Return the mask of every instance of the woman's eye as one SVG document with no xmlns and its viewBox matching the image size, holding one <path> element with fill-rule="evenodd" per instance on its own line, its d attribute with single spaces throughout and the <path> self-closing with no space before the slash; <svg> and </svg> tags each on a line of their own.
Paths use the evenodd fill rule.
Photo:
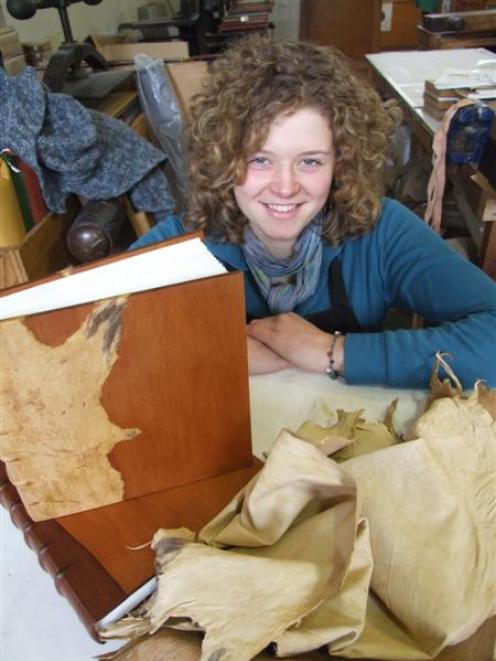
<svg viewBox="0 0 496 661">
<path fill-rule="evenodd" d="M 269 165 L 269 161 L 266 157 L 260 156 L 256 156 L 250 159 L 249 158 L 248 164 L 251 166 L 258 168 L 263 168 Z"/>
<path fill-rule="evenodd" d="M 302 166 L 306 169 L 313 169 L 318 167 L 322 165 L 322 161 L 318 159 L 314 158 L 303 158 L 301 162 Z"/>
</svg>

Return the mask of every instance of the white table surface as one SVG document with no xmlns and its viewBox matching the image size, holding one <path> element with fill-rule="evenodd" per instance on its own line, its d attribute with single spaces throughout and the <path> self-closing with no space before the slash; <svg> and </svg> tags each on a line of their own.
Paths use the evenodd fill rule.
<svg viewBox="0 0 496 661">
<path fill-rule="evenodd" d="M 22 534 L 12 523 L 6 511 L 0 506 L 1 546 L 0 553 L 1 575 L 0 594 L 1 628 L 0 661 L 87 661 L 96 655 L 121 646 L 122 642 L 113 641 L 102 646 L 92 640 L 66 600 L 57 593 L 52 578 L 38 566 L 37 555 L 25 545 Z M 330 420 L 329 410 L 364 408 L 367 420 L 381 420 L 389 404 L 397 396 L 400 400 L 395 418 L 399 431 L 405 431 L 421 409 L 426 397 L 425 391 L 416 391 L 363 387 L 353 387 L 337 382 L 332 382 L 325 376 L 307 374 L 296 370 L 286 370 L 277 374 L 254 377 L 250 379 L 253 449 L 258 456 L 269 448 L 282 426 L 293 430 L 308 418 L 323 423 Z"/>
<path fill-rule="evenodd" d="M 366 59 L 380 75 L 384 78 L 415 114 L 431 133 L 435 132 L 441 123 L 422 110 L 424 85 L 425 80 L 435 80 L 449 71 L 457 70 L 462 71 L 469 71 L 486 67 L 496 68 L 496 54 L 484 48 L 462 49 L 394 51 L 366 55 Z"/>
</svg>

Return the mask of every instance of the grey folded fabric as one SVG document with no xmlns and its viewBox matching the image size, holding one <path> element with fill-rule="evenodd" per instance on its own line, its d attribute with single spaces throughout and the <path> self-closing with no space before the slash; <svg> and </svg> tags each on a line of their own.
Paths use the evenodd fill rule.
<svg viewBox="0 0 496 661">
<path fill-rule="evenodd" d="M 16 77 L 8 77 L 0 67 L 0 150 L 10 149 L 25 161 L 34 171 L 38 177 L 46 204 L 53 211 L 60 213 L 64 211 L 67 196 L 72 192 L 91 199 L 105 200 L 128 193 L 135 207 L 151 212 L 170 211 L 175 207 L 167 180 L 159 167 L 167 158 L 165 154 L 137 134 L 123 122 L 98 112 L 86 108 L 71 96 L 51 92 L 39 81 L 33 68 L 27 67 Z"/>
</svg>

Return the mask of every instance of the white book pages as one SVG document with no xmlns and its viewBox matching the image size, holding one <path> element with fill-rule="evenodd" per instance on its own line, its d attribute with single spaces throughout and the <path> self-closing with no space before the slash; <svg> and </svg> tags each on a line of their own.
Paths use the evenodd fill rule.
<svg viewBox="0 0 496 661">
<path fill-rule="evenodd" d="M 489 100 L 496 99 L 496 84 L 493 88 L 489 88 L 484 90 L 476 90 L 475 92 L 467 94 L 467 98 L 474 100 Z"/>
<path fill-rule="evenodd" d="M 433 81 L 435 86 L 439 89 L 464 88 L 478 88 L 491 87 L 496 85 L 496 60 L 491 67 L 474 69 L 448 69 L 440 76 Z"/>
<path fill-rule="evenodd" d="M 33 314 L 72 306 L 136 292 L 154 289 L 164 286 L 226 273 L 226 269 L 210 252 L 198 237 L 138 254 L 129 253 L 127 257 L 83 271 L 75 273 L 33 286 L 0 298 L 0 320 Z"/>
<path fill-rule="evenodd" d="M 102 630 L 121 619 L 151 595 L 155 590 L 157 586 L 157 578 L 154 576 L 139 588 L 128 596 L 125 600 L 99 621 L 97 622 L 96 626 L 97 630 Z"/>
</svg>

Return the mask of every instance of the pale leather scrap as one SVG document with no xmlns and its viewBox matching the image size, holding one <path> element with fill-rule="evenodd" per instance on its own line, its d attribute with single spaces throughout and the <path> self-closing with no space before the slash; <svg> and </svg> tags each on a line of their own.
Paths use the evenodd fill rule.
<svg viewBox="0 0 496 661">
<path fill-rule="evenodd" d="M 322 588 L 319 566 L 302 560 L 277 560 L 249 555 L 199 544 L 188 544 L 168 563 L 165 557 L 160 558 L 161 573 L 156 602 L 149 615 L 152 627 L 151 633 L 161 626 L 169 616 L 190 618 L 206 632 L 202 647 L 202 659 L 208 660 L 221 652 L 224 661 L 239 661 L 250 659 L 263 649 L 278 635 L 318 602 Z"/>
<path fill-rule="evenodd" d="M 416 423 L 415 433 L 422 438 L 345 462 L 342 466 L 356 480 L 363 507 L 362 512 L 370 521 L 374 569 L 371 586 L 421 652 L 430 658 L 446 646 L 455 644 L 470 636 L 485 620 L 496 613 L 496 424 L 490 415 L 477 401 L 476 395 L 467 399 L 460 397 L 436 399 Z M 350 658 L 373 654 L 378 642 L 367 629 L 359 641 L 341 654 Z M 413 658 L 406 653 L 393 658 L 406 659 Z"/>
<path fill-rule="evenodd" d="M 360 659 L 379 659 L 383 661 L 425 661 L 433 659 L 432 655 L 422 651 L 409 635 L 402 624 L 398 622 L 371 590 L 368 595 L 366 617 L 363 631 L 361 636 L 339 651 L 339 658 Z M 459 657 L 457 661 L 463 661 Z"/>
<path fill-rule="evenodd" d="M 129 637 L 135 622 L 137 634 L 143 632 L 143 622 L 148 623 L 151 633 L 171 618 L 188 617 L 206 631 L 201 659 L 220 658 L 224 661 L 241 661 L 254 656 L 291 626 L 297 624 L 323 602 L 339 591 L 349 570 L 354 548 L 357 522 L 354 484 L 336 464 L 327 458 L 314 446 L 283 431 L 276 442 L 266 465 L 241 493 L 197 537 L 210 545 L 185 543 L 183 547 L 175 542 L 160 555 L 160 547 L 167 538 L 180 538 L 178 531 L 164 531 L 153 541 L 158 550 L 159 580 L 157 593 L 148 603 L 143 620 L 130 621 L 126 632 Z M 102 637 L 118 636 L 126 624 L 125 620 L 115 627 L 110 627 Z M 214 545 L 236 545 L 235 549 L 218 549 Z M 368 536 L 364 533 L 362 544 L 368 545 Z M 337 636 L 342 636 L 342 621 Z"/>
<path fill-rule="evenodd" d="M 61 346 L 51 347 L 37 340 L 20 319 L 3 322 L 1 326 L 2 382 L 1 459 L 6 462 L 9 478 L 17 487 L 27 511 L 34 522 L 106 505 L 123 499 L 124 485 L 120 473 L 112 467 L 107 457 L 116 443 L 134 437 L 140 430 L 121 428 L 111 422 L 100 402 L 101 389 L 116 359 L 120 336 L 120 315 L 125 299 L 98 304 L 81 327 Z"/>
<path fill-rule="evenodd" d="M 341 539 L 328 539 L 331 546 L 324 552 L 332 557 L 342 556 L 346 565 L 352 552 L 355 534 L 356 492 L 354 482 L 333 463 L 325 459 L 319 449 L 301 441 L 288 431 L 282 430 L 263 468 L 233 500 L 199 532 L 199 540 L 212 545 L 248 547 L 263 547 L 259 552 L 270 555 L 290 548 L 290 539 L 284 536 L 289 529 L 291 534 L 313 514 L 325 513 L 333 508 L 333 519 L 343 525 Z M 276 550 L 270 550 L 278 541 L 280 545 Z M 312 550 L 312 560 L 316 561 L 315 550 Z M 306 556 L 303 547 L 300 551 Z"/>
<path fill-rule="evenodd" d="M 361 519 L 357 528 L 356 542 L 344 582 L 339 590 L 327 598 L 313 611 L 295 625 L 289 628 L 276 639 L 277 655 L 282 657 L 308 652 L 326 645 L 329 653 L 338 653 L 358 639 L 363 630 L 366 617 L 367 600 L 373 563 L 367 519 Z M 317 538 L 313 543 L 319 543 Z"/>
<path fill-rule="evenodd" d="M 399 400 L 395 399 L 389 406 L 383 422 L 368 422 L 362 417 L 363 409 L 351 412 L 337 409 L 337 423 L 327 426 L 322 426 L 310 421 L 304 422 L 296 432 L 297 436 L 314 444 L 323 452 L 337 462 L 341 462 L 356 456 L 394 445 L 400 441 L 393 427 L 393 415 Z"/>
<path fill-rule="evenodd" d="M 496 390 L 489 389 L 483 382 L 478 382 L 475 387 L 476 394 L 477 400 L 490 414 L 494 421 L 496 419 Z"/>
</svg>

